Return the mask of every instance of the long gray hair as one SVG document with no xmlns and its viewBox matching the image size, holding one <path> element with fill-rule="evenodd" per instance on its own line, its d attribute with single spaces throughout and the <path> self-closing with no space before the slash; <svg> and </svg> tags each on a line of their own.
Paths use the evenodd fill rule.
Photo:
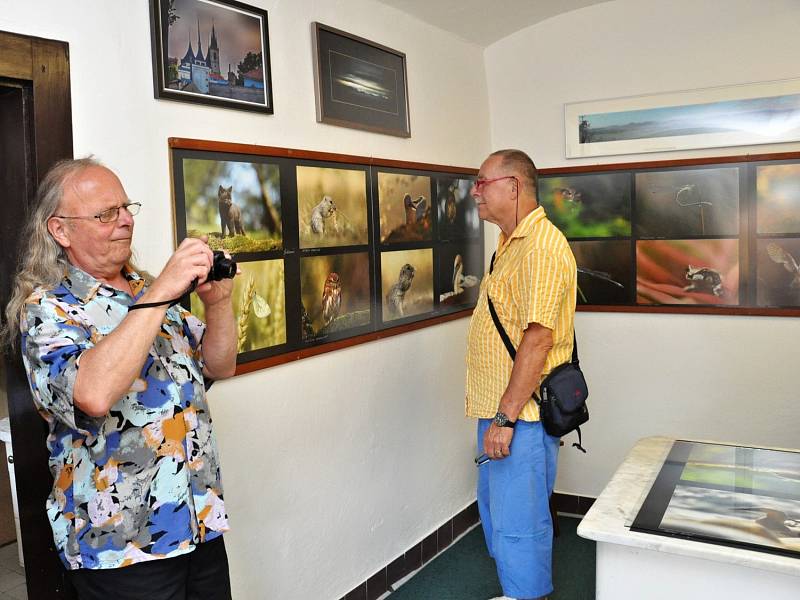
<svg viewBox="0 0 800 600">
<path fill-rule="evenodd" d="M 20 259 L 14 281 L 11 297 L 5 309 L 6 322 L 0 331 L 0 343 L 7 344 L 13 348 L 19 335 L 20 320 L 26 299 L 39 287 L 50 288 L 55 287 L 64 277 L 69 263 L 65 251 L 50 234 L 47 225 L 48 221 L 57 211 L 64 195 L 66 184 L 75 176 L 92 167 L 104 167 L 101 163 L 92 157 L 63 160 L 55 164 L 44 177 L 38 188 L 33 212 L 29 216 L 20 239 L 27 242 L 27 247 L 20 247 Z"/>
</svg>

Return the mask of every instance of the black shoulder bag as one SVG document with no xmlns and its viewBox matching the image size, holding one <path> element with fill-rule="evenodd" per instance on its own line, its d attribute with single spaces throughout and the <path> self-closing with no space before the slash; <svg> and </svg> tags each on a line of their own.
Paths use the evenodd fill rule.
<svg viewBox="0 0 800 600">
<path fill-rule="evenodd" d="M 540 412 L 540 419 L 546 432 L 552 436 L 560 437 L 572 431 L 577 431 L 579 441 L 571 445 L 585 453 L 587 451 L 582 447 L 580 426 L 589 420 L 587 404 L 588 388 L 583 374 L 580 370 L 577 347 L 577 340 L 575 335 L 571 361 L 557 366 L 543 381 L 540 387 L 540 397 L 532 396 L 539 406 Z M 516 356 L 516 351 L 499 318 L 487 290 L 488 305 L 495 326 L 513 362 Z M 493 254 L 490 267 L 490 274 L 493 270 L 494 258 Z"/>
</svg>

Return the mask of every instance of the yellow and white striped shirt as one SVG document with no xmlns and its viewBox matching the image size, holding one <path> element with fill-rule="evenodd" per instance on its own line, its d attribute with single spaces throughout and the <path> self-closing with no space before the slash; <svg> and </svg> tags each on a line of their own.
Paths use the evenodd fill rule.
<svg viewBox="0 0 800 600">
<path fill-rule="evenodd" d="M 475 418 L 492 418 L 498 410 L 499 403 L 509 381 L 513 363 L 492 320 L 486 294 L 490 295 L 501 322 L 515 348 L 519 346 L 524 331 L 530 323 L 537 323 L 553 331 L 553 346 L 546 358 L 542 379 L 557 366 L 570 360 L 572 352 L 577 282 L 576 262 L 565 237 L 546 217 L 543 207 L 539 206 L 521 221 L 508 239 L 501 232 L 492 273 L 487 273 L 481 283 L 479 297 L 470 322 L 467 354 L 466 415 Z M 532 399 L 523 408 L 518 418 L 528 421 L 539 421 L 538 405 Z"/>
</svg>

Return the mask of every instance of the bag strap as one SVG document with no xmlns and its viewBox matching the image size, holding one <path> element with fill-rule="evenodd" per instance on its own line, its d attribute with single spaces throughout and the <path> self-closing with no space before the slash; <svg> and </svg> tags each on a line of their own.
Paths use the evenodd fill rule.
<svg viewBox="0 0 800 600">
<path fill-rule="evenodd" d="M 511 341 L 500 320 L 487 289 L 487 297 L 489 310 L 495 326 L 513 362 L 516 356 L 516 350 Z M 571 362 L 579 366 L 576 333 L 573 325 L 573 350 Z M 496 253 L 493 253 L 490 264 L 490 275 L 493 271 L 495 257 Z"/>
</svg>

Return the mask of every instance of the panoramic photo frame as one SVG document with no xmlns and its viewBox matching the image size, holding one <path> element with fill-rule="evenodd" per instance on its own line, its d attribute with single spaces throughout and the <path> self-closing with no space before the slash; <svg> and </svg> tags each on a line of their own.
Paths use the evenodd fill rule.
<svg viewBox="0 0 800 600">
<path fill-rule="evenodd" d="M 572 158 L 760 144 L 800 140 L 800 78 L 777 81 L 741 84 L 721 87 L 582 102 L 566 103 L 564 110 L 566 146 L 566 158 Z M 790 125 L 776 127 L 776 122 Z"/>
</svg>

